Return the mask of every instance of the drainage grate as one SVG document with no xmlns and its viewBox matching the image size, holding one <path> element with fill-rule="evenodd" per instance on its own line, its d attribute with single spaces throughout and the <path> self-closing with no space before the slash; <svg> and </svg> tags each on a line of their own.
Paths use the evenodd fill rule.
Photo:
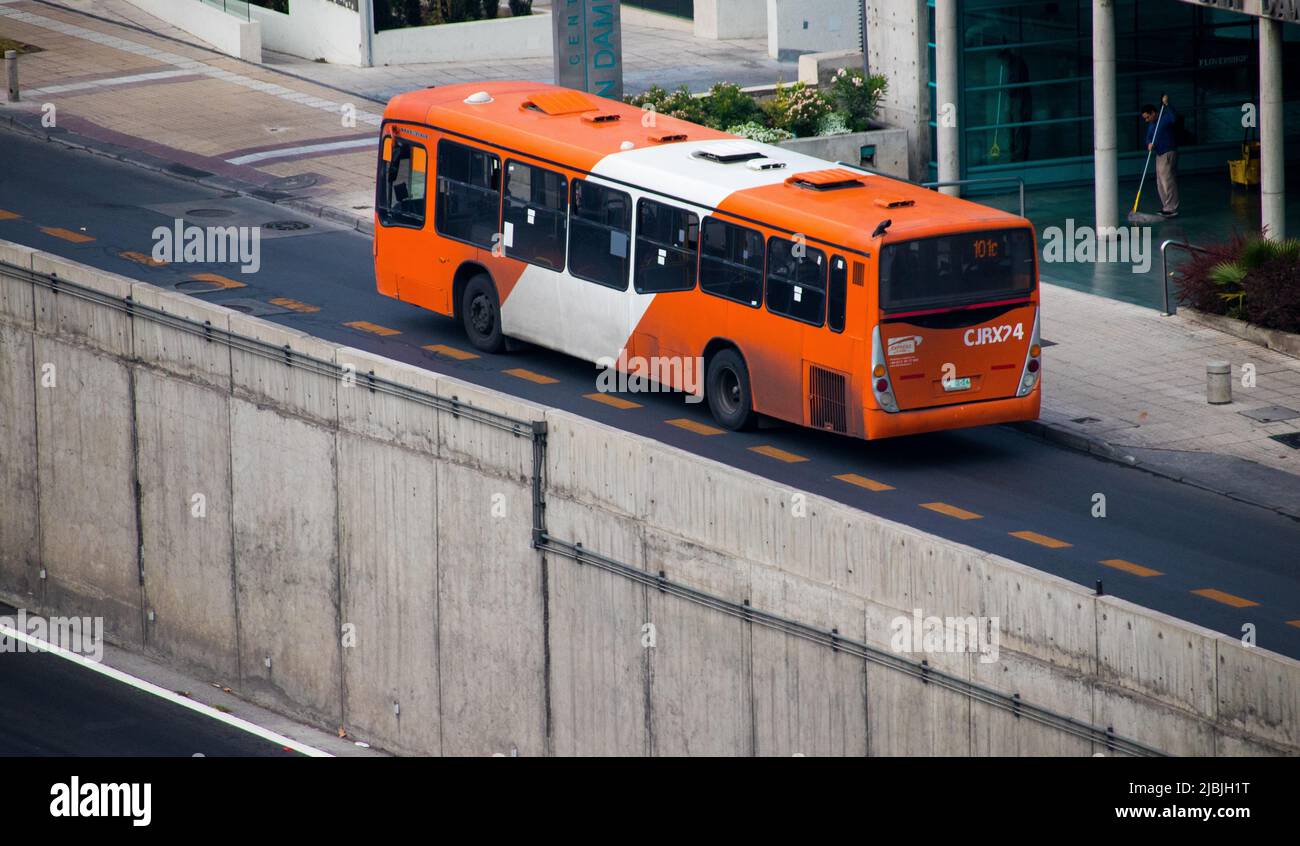
<svg viewBox="0 0 1300 846">
<path fill-rule="evenodd" d="M 262 228 L 280 232 L 291 231 L 302 231 L 310 228 L 310 224 L 301 221 L 286 220 L 282 221 L 274 221 L 262 224 Z"/>
<path fill-rule="evenodd" d="M 254 316 L 265 316 L 289 313 L 289 309 L 284 308 L 251 298 L 237 298 L 227 300 L 217 301 L 216 304 L 237 311 Z"/>
<path fill-rule="evenodd" d="M 193 178 L 205 178 L 213 175 L 211 172 L 191 167 L 177 163 L 173 163 L 166 166 L 164 170 L 183 176 Z"/>
<path fill-rule="evenodd" d="M 1270 406 L 1239 412 L 1242 416 L 1264 423 L 1280 422 L 1300 418 L 1300 411 L 1281 406 Z"/>
<path fill-rule="evenodd" d="M 319 175 L 311 173 L 305 173 L 278 178 L 270 181 L 263 186 L 264 190 L 281 191 L 289 191 L 301 189 L 316 185 L 319 180 Z"/>
<path fill-rule="evenodd" d="M 213 208 L 197 208 L 184 211 L 183 217 L 188 218 L 201 218 L 205 219 L 214 218 L 225 218 L 234 216 L 235 212 L 227 209 Z"/>
<path fill-rule="evenodd" d="M 1270 436 L 1272 440 L 1277 441 L 1293 449 L 1300 449 L 1300 432 L 1294 432 L 1290 433 Z"/>
</svg>

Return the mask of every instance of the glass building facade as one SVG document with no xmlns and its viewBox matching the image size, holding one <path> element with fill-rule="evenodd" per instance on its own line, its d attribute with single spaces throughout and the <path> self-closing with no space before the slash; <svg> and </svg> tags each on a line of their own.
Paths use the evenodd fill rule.
<svg viewBox="0 0 1300 846">
<path fill-rule="evenodd" d="M 965 0 L 958 5 L 958 30 L 962 39 L 958 63 L 962 178 L 992 177 L 1012 171 L 1033 185 L 1091 182 L 1093 164 L 1092 13 L 1090 0 L 1031 1 Z M 1139 114 L 1143 103 L 1157 104 L 1165 92 L 1179 114 L 1180 171 L 1226 169 L 1225 162 L 1240 155 L 1240 143 L 1255 132 L 1243 127 L 1243 103 L 1258 104 L 1258 29 L 1255 17 L 1169 0 L 1115 0 L 1115 14 L 1119 166 L 1121 177 L 1139 174 L 1145 155 L 1145 127 Z M 1300 26 L 1285 24 L 1284 83 L 1288 160 L 1300 150 Z M 934 0 L 929 5 L 929 72 L 931 115 L 935 115 Z M 936 176 L 933 124 L 931 120 L 930 179 Z"/>
</svg>

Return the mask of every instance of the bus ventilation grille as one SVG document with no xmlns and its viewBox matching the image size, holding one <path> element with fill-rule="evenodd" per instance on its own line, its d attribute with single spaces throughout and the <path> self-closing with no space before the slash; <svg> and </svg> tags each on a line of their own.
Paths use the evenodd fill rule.
<svg viewBox="0 0 1300 846">
<path fill-rule="evenodd" d="M 811 364 L 810 369 L 810 422 L 812 427 L 841 433 L 847 433 L 846 392 L 846 381 L 843 375 Z"/>
</svg>

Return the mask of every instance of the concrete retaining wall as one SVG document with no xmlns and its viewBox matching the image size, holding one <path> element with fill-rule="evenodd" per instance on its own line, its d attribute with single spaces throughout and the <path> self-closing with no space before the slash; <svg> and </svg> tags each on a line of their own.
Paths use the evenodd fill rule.
<svg viewBox="0 0 1300 846">
<path fill-rule="evenodd" d="M 662 584 L 682 585 L 878 648 L 890 649 L 890 622 L 919 608 L 927 615 L 997 617 L 1003 634 L 997 663 L 966 653 L 924 655 L 932 667 L 1173 754 L 1227 755 L 1300 753 L 1300 664 L 999 558 L 813 496 L 796 513 L 792 490 L 649 440 L 346 347 L 339 347 L 177 294 L 0 243 L 0 260 L 48 271 L 110 295 L 248 335 L 441 397 L 548 425 L 545 479 L 547 532 L 626 565 L 617 572 L 532 548 L 532 439 L 416 402 L 269 359 L 62 292 L 56 295 L 9 272 L 0 273 L 0 391 L 0 514 L 0 596 L 34 611 L 104 615 L 110 637 L 230 686 L 259 703 L 402 753 L 466 755 L 890 755 L 894 754 L 1085 755 L 1103 745 L 1015 715 L 896 669 L 692 600 Z"/>
<path fill-rule="evenodd" d="M 207 42 L 222 52 L 240 59 L 260 63 L 262 59 L 262 35 L 260 22 L 256 19 L 248 20 L 196 0 L 127 0 L 132 4 L 160 19 Z"/>
<path fill-rule="evenodd" d="M 872 170 L 902 179 L 908 179 L 908 135 L 906 129 L 890 128 L 834 135 L 792 139 L 777 145 L 805 154 L 832 161 L 864 166 Z M 864 157 L 865 148 L 872 148 Z"/>
<path fill-rule="evenodd" d="M 249 5 L 250 16 L 261 25 L 263 45 L 269 49 L 309 59 L 356 66 L 363 63 L 363 51 L 364 27 L 358 12 L 330 0 L 292 0 L 288 14 L 257 6 Z"/>
</svg>

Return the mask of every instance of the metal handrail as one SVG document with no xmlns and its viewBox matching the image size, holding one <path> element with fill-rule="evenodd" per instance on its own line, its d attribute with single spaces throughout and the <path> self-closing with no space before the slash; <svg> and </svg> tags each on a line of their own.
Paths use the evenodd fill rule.
<svg viewBox="0 0 1300 846">
<path fill-rule="evenodd" d="M 1018 176 L 1009 176 L 1007 177 L 985 177 L 920 183 L 923 187 L 932 189 L 943 187 L 964 185 L 997 183 L 1004 184 L 1014 182 L 1018 184 L 1020 210 L 1019 215 L 1025 217 L 1025 183 L 1023 178 Z"/>
<path fill-rule="evenodd" d="M 1176 313 L 1176 305 L 1171 305 L 1169 294 L 1169 281 L 1170 275 L 1167 258 L 1167 249 L 1171 247 L 1182 249 L 1192 253 L 1198 253 L 1209 254 L 1210 250 L 1185 242 L 1167 239 L 1160 246 L 1162 269 L 1162 280 L 1164 307 L 1163 315 L 1170 316 Z"/>
</svg>

